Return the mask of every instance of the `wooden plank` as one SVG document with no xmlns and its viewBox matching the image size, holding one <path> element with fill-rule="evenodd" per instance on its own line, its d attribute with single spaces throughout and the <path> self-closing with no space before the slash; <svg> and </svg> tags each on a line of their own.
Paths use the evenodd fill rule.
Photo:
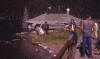
<svg viewBox="0 0 100 59">
<path fill-rule="evenodd" d="M 55 58 L 53 59 L 61 59 L 65 53 L 65 52 L 67 49 L 68 48 L 71 46 L 72 46 L 73 42 L 73 38 L 72 36 L 71 40 L 67 40 L 65 44 L 57 54 Z"/>
</svg>

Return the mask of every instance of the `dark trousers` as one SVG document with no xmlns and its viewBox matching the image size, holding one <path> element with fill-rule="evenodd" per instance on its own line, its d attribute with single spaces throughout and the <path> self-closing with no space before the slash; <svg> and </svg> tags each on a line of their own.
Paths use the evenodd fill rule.
<svg viewBox="0 0 100 59">
<path fill-rule="evenodd" d="M 47 9 L 47 14 L 50 14 L 51 12 L 51 10 L 49 9 Z"/>
<path fill-rule="evenodd" d="M 45 34 L 48 35 L 48 29 L 45 29 Z"/>
<path fill-rule="evenodd" d="M 84 57 L 86 50 L 86 44 L 88 44 L 89 56 L 92 56 L 92 35 L 85 32 L 83 34 L 82 47 L 82 54 Z"/>
<path fill-rule="evenodd" d="M 75 43 L 77 43 L 77 38 L 78 40 L 76 32 L 72 32 L 72 35 L 73 33 Z"/>
</svg>

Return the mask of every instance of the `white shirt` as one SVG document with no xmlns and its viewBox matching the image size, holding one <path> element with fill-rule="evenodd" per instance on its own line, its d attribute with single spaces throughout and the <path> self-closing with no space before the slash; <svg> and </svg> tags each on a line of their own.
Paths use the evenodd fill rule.
<svg viewBox="0 0 100 59">
<path fill-rule="evenodd" d="M 74 31 L 74 25 L 72 23 L 72 31 Z"/>
<path fill-rule="evenodd" d="M 49 6 L 48 9 L 51 10 L 52 8 L 53 7 Z"/>
<path fill-rule="evenodd" d="M 98 26 L 97 22 L 95 22 L 96 30 L 97 32 L 98 30 Z"/>
<path fill-rule="evenodd" d="M 31 29 L 31 25 L 28 25 L 28 28 Z"/>
</svg>

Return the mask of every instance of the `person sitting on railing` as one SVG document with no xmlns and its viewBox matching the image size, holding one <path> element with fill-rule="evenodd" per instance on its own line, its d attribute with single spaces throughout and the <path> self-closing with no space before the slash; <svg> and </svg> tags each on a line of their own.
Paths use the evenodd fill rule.
<svg viewBox="0 0 100 59">
<path fill-rule="evenodd" d="M 98 42 L 96 44 L 95 50 L 95 54 L 99 54 L 100 56 L 100 38 L 98 38 Z"/>
<path fill-rule="evenodd" d="M 69 25 L 69 30 L 72 35 L 74 35 L 74 38 L 76 44 L 77 42 L 77 32 L 76 34 L 77 27 L 75 22 L 74 19 L 71 19 L 71 21 Z"/>
</svg>

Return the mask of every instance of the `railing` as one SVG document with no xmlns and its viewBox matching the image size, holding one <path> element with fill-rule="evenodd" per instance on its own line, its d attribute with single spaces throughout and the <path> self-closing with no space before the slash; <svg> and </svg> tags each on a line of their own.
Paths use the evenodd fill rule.
<svg viewBox="0 0 100 59">
<path fill-rule="evenodd" d="M 61 48 L 61 50 L 57 53 L 56 57 L 54 59 L 74 59 L 74 53 L 73 53 L 75 51 L 74 49 L 76 44 L 74 43 L 73 36 L 70 39 L 66 41 L 65 45 Z M 65 57 L 65 58 L 62 58 Z M 65 55 L 65 56 L 64 56 Z M 67 57 L 66 56 L 67 56 Z"/>
</svg>

